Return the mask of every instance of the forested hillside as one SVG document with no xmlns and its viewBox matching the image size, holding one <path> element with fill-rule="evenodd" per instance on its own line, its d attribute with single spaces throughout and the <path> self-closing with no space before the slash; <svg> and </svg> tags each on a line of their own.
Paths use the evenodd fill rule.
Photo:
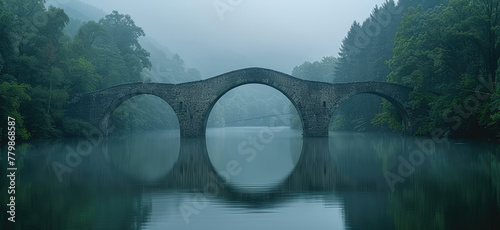
<svg viewBox="0 0 500 230">
<path fill-rule="evenodd" d="M 24 1 L 10 0 L 0 0 L 0 117 L 13 116 L 17 122 L 17 132 L 22 139 L 37 138 L 48 138 L 75 135 L 89 125 L 80 121 L 68 119 L 64 114 L 69 98 L 73 95 L 119 84 L 144 81 L 173 82 L 190 81 L 194 79 L 201 79 L 200 73 L 194 69 L 187 69 L 179 55 L 168 56 L 160 49 L 152 45 L 146 45 L 154 52 L 154 59 L 151 59 L 150 51 L 146 50 L 138 40 L 146 35 L 141 27 L 137 26 L 130 15 L 120 13 L 115 11 L 97 20 L 84 21 L 85 17 L 92 19 L 100 12 L 89 7 L 81 7 L 81 11 L 69 10 L 75 14 L 70 17 L 63 9 L 52 6 L 45 6 L 45 1 L 31 0 Z M 131 115 L 134 116 L 133 108 L 138 106 L 134 100 L 130 100 L 118 110 L 129 110 Z M 5 130 L 2 123 L 0 127 L 0 135 L 5 138 Z M 157 103 L 152 101 L 140 106 L 153 106 Z M 65 30 L 69 24 L 73 26 L 70 30 Z M 146 123 L 146 121 L 138 119 L 137 123 Z M 94 12 L 86 16 L 89 11 Z M 78 1 L 69 1 L 73 4 Z"/>
<path fill-rule="evenodd" d="M 451 135 L 458 136 L 491 137 L 499 134 L 500 128 L 500 93 L 498 89 L 498 63 L 500 56 L 500 0 L 452 0 L 432 8 L 425 8 L 421 6 L 410 7 L 403 16 L 402 23 L 395 37 L 393 56 L 388 62 L 391 72 L 388 76 L 387 81 L 402 84 L 413 88 L 412 100 L 415 106 L 425 105 L 429 107 L 429 115 L 421 118 L 418 123 L 420 134 L 429 134 L 438 129 L 449 130 Z M 383 121 L 389 123 L 394 120 L 387 119 Z M 383 118 L 392 118 L 390 115 Z"/>
<path fill-rule="evenodd" d="M 473 133 L 480 136 L 493 137 L 499 133 L 500 106 L 497 75 L 499 56 L 499 26 L 500 0 L 475 0 L 471 1 L 459 0 L 440 1 L 414 0 L 401 0 L 396 4 L 391 0 L 379 7 L 375 7 L 370 16 L 362 23 L 354 22 L 344 39 L 336 62 L 321 61 L 313 65 L 307 62 L 295 68 L 293 74 L 298 77 L 331 82 L 384 81 L 401 84 L 413 88 L 412 105 L 429 109 L 429 116 L 419 117 L 415 125 L 420 128 L 417 133 L 427 135 L 439 130 L 453 136 L 469 136 Z M 375 130 L 386 129 L 401 130 L 401 119 L 391 104 L 377 97 L 365 97 L 356 97 L 339 107 L 331 128 L 338 130 Z M 328 78 L 318 77 L 314 76 L 329 76 Z"/>
</svg>

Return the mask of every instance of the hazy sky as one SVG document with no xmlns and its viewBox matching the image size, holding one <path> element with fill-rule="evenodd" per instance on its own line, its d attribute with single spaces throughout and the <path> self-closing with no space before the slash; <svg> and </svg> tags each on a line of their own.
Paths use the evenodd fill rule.
<svg viewBox="0 0 500 230">
<path fill-rule="evenodd" d="M 352 1 L 342 0 L 141 0 L 81 0 L 109 13 L 113 10 L 117 10 L 123 14 L 130 14 L 138 26 L 142 27 L 146 34 L 175 53 L 179 54 L 189 66 L 197 68 L 204 77 L 210 77 L 233 70 L 253 66 L 269 68 L 290 74 L 294 66 L 299 65 L 306 61 L 314 61 L 319 60 L 324 56 L 336 56 L 341 42 L 354 20 L 361 21 L 367 18 L 375 5 L 380 5 L 386 0 L 358 0 Z M 218 5 L 219 13 L 214 5 Z"/>
</svg>

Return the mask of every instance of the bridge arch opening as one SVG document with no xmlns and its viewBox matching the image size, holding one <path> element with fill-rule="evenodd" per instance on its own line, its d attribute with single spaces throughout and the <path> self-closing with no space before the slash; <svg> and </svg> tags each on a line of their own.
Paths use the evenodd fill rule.
<svg viewBox="0 0 500 230">
<path fill-rule="evenodd" d="M 132 94 L 119 98 L 113 102 L 101 121 L 101 127 L 106 128 L 105 130 L 111 130 L 112 133 L 129 133 L 156 130 L 170 130 L 180 136 L 179 121 L 177 116 L 172 107 L 165 101 L 156 95 L 150 94 Z"/>
<path fill-rule="evenodd" d="M 235 87 L 229 90 L 213 105 L 207 120 L 206 132 L 207 150 L 210 162 L 221 178 L 225 180 L 229 185 L 238 190 L 248 192 L 258 192 L 273 189 L 288 177 L 295 167 L 302 151 L 302 123 L 297 110 L 289 98 L 278 90 L 268 85 L 251 83 Z"/>
<path fill-rule="evenodd" d="M 240 125 L 244 122 L 251 122 L 254 127 L 256 123 L 260 122 L 262 126 L 277 126 L 282 125 L 289 126 L 295 129 L 299 129 L 303 130 L 303 125 L 301 116 L 293 100 L 280 89 L 267 84 L 257 83 L 245 83 L 247 84 L 237 85 L 227 90 L 218 97 L 210 107 L 205 124 L 205 128 L 210 128 L 232 126 L 236 126 Z M 232 108 L 227 107 L 232 104 Z M 220 119 L 223 117 L 229 119 Z M 246 104 L 249 102 L 254 104 Z"/>
<path fill-rule="evenodd" d="M 337 104 L 332 112 L 329 125 L 329 131 L 344 131 L 367 132 L 403 132 L 408 131 L 411 127 L 411 125 L 407 111 L 404 108 L 396 99 L 384 94 L 376 92 L 362 92 L 351 95 L 348 95 Z"/>
</svg>

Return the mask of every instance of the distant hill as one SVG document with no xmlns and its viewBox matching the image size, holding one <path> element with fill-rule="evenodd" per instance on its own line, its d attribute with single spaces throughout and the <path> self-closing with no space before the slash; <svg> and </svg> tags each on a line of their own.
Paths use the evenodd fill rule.
<svg viewBox="0 0 500 230">
<path fill-rule="evenodd" d="M 145 31 L 146 37 L 140 39 L 140 44 L 151 54 L 150 59 L 152 66 L 151 70 L 144 70 L 143 75 L 152 82 L 171 83 L 179 83 L 200 80 L 202 79 L 200 72 L 196 69 L 186 67 L 180 55 L 173 53 L 166 47 L 160 44 L 153 39 L 147 36 L 147 31 Z M 48 0 L 46 5 L 53 5 L 63 9 L 69 17 L 70 21 L 64 30 L 71 36 L 75 36 L 78 30 L 83 23 L 92 20 L 97 21 L 107 15 L 105 11 L 78 0 Z M 135 15 L 131 15 L 132 19 Z"/>
<path fill-rule="evenodd" d="M 107 14 L 104 10 L 99 9 L 93 6 L 78 0 L 67 0 L 63 1 L 59 0 L 60 1 L 54 0 L 48 0 L 46 4 L 49 5 L 53 5 L 58 7 L 64 9 L 67 14 L 72 18 L 82 21 L 87 21 L 92 20 L 97 21 L 103 17 Z"/>
<path fill-rule="evenodd" d="M 177 54 L 173 53 L 166 47 L 158 43 L 151 38 L 146 36 L 145 38 L 141 38 L 140 42 L 144 49 L 148 50 L 150 53 L 150 60 L 153 66 L 150 70 L 144 70 L 143 72 L 152 82 L 173 83 L 178 83 L 201 80 L 202 78 L 200 73 L 197 69 L 193 68 L 189 68 L 185 66 L 184 62 L 181 57 Z"/>
</svg>

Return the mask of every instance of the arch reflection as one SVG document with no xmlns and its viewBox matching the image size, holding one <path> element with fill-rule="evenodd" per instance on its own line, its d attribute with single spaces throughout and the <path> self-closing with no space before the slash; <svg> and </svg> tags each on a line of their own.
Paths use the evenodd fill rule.
<svg viewBox="0 0 500 230">
<path fill-rule="evenodd" d="M 212 165 L 214 169 L 222 179 L 224 179 L 227 185 L 238 191 L 245 192 L 262 192 L 274 189 L 280 185 L 291 174 L 298 162 L 302 151 L 302 139 L 301 132 L 297 130 L 292 130 L 287 127 L 240 127 L 234 128 L 213 129 L 209 130 L 210 135 L 207 135 L 207 151 Z"/>
<path fill-rule="evenodd" d="M 116 169 L 130 178 L 143 182 L 155 182 L 166 176 L 173 168 L 179 156 L 180 144 L 180 136 L 178 130 L 164 130 L 162 131 L 150 131 L 141 133 L 137 133 L 114 135 L 109 136 L 105 141 L 103 151 L 105 158 Z"/>
</svg>

